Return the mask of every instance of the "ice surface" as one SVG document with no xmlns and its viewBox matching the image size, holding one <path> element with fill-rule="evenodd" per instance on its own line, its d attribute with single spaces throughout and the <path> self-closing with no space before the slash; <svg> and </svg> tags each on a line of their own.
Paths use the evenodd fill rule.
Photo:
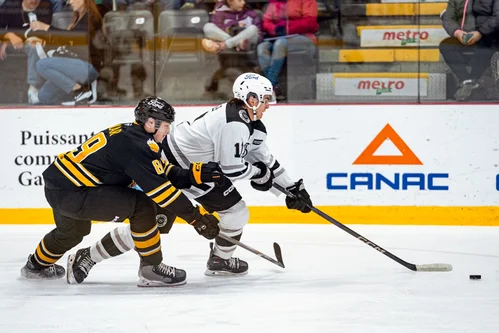
<svg viewBox="0 0 499 333">
<path fill-rule="evenodd" d="M 286 268 L 282 269 L 242 249 L 236 251 L 237 256 L 248 261 L 250 266 L 249 275 L 241 277 L 208 277 L 203 274 L 209 250 L 208 242 L 186 224 L 174 225 L 170 235 L 162 235 L 164 262 L 187 270 L 188 284 L 182 287 L 146 289 L 136 287 L 138 258 L 134 251 L 95 265 L 87 280 L 82 285 L 68 285 L 64 279 L 53 281 L 28 281 L 21 278 L 18 272 L 41 238 L 52 227 L 46 225 L 0 226 L 1 241 L 0 247 L 0 332 L 107 332 L 156 332 L 160 333 L 207 332 L 221 333 L 240 332 L 381 332 L 385 333 L 418 332 L 499 332 L 499 228 L 485 227 L 349 226 L 356 231 L 405 260 L 417 264 L 442 262 L 452 264 L 454 269 L 451 273 L 413 272 L 398 264 L 332 225 L 248 225 L 241 241 L 273 257 L 272 243 L 276 241 L 281 245 Z M 113 228 L 116 224 L 96 224 L 80 246 L 88 246 Z M 482 280 L 469 280 L 469 274 L 482 274 Z M 60 261 L 65 267 L 67 255 Z"/>
</svg>

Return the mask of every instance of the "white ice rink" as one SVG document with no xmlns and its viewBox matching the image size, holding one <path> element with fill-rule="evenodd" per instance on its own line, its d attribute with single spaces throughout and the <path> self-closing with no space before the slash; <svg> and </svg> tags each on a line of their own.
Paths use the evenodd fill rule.
<svg viewBox="0 0 499 333">
<path fill-rule="evenodd" d="M 418 264 L 442 262 L 453 264 L 453 272 L 437 273 L 412 272 L 362 243 L 333 225 L 248 225 L 241 241 L 273 257 L 272 242 L 281 244 L 286 269 L 282 269 L 240 248 L 235 254 L 249 262 L 250 270 L 248 276 L 228 278 L 203 276 L 204 269 L 209 250 L 208 242 L 186 224 L 176 224 L 170 234 L 162 237 L 165 263 L 186 269 L 188 283 L 183 287 L 146 289 L 136 287 L 138 258 L 135 252 L 102 262 L 94 267 L 88 279 L 81 285 L 68 285 L 65 280 L 49 281 L 27 281 L 20 278 L 19 271 L 41 238 L 52 226 L 0 226 L 0 333 L 48 332 L 165 333 L 313 332 L 390 333 L 423 332 L 499 332 L 499 228 L 478 227 L 350 226 L 354 230 L 407 261 Z M 88 246 L 116 225 L 101 224 L 94 225 L 91 233 L 80 246 Z M 469 280 L 469 274 L 482 274 L 482 280 Z M 67 255 L 61 261 L 65 267 Z"/>
</svg>

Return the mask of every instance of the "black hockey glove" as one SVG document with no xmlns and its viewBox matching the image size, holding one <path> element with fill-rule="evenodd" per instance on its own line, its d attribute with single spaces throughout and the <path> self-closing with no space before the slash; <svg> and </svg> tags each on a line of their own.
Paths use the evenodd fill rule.
<svg viewBox="0 0 499 333">
<path fill-rule="evenodd" d="M 216 183 L 216 186 L 224 186 L 224 178 L 223 173 L 218 163 L 212 162 L 206 163 L 191 163 L 189 176 L 192 183 L 199 185 L 203 183 L 208 183 L 212 182 Z"/>
<path fill-rule="evenodd" d="M 260 191 L 268 191 L 272 187 L 273 181 L 274 176 L 273 173 L 263 162 L 260 161 L 252 164 L 260 169 L 260 173 L 252 178 L 250 183 L 253 188 Z"/>
<path fill-rule="evenodd" d="M 174 222 L 177 216 L 172 212 L 158 206 L 157 211 L 156 220 L 160 234 L 168 234 L 171 229 Z"/>
<path fill-rule="evenodd" d="M 288 209 L 295 209 L 300 211 L 303 213 L 308 213 L 312 210 L 306 205 L 312 206 L 312 202 L 308 193 L 305 189 L 302 178 L 293 185 L 287 188 L 287 190 L 296 196 L 294 198 L 287 196 L 285 200 Z"/>
<path fill-rule="evenodd" d="M 213 239 L 219 234 L 220 230 L 219 225 L 219 221 L 214 215 L 208 214 L 202 214 L 199 206 L 196 206 L 192 221 L 188 222 L 189 224 L 193 226 L 198 233 L 199 234 L 208 239 Z"/>
</svg>

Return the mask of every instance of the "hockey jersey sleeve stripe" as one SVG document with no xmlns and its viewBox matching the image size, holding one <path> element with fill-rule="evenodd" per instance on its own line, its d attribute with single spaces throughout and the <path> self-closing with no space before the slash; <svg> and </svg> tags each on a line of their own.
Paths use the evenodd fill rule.
<svg viewBox="0 0 499 333">
<path fill-rule="evenodd" d="M 171 186 L 171 182 L 169 181 L 167 181 L 156 188 L 148 192 L 146 195 L 150 197 L 153 196 Z"/>
<path fill-rule="evenodd" d="M 177 191 L 170 199 L 165 202 L 161 203 L 158 203 L 159 206 L 163 208 L 167 207 L 169 205 L 177 199 L 182 193 L 180 190 L 177 190 Z"/>
<path fill-rule="evenodd" d="M 268 165 L 271 165 L 271 168 L 270 168 L 273 172 L 274 173 L 274 177 L 277 177 L 281 175 L 286 171 L 274 157 L 272 155 L 272 160 L 274 161 L 270 164 Z"/>
<path fill-rule="evenodd" d="M 224 172 L 225 175 L 232 180 L 243 178 L 245 178 L 250 171 L 250 169 L 248 165 L 246 165 L 246 167 L 241 171 L 230 173 L 226 173 Z"/>
<path fill-rule="evenodd" d="M 281 168 L 274 173 L 274 177 L 277 177 L 284 173 L 286 170 L 283 168 Z"/>
<path fill-rule="evenodd" d="M 88 177 L 95 183 L 98 184 L 102 184 L 98 178 L 96 177 L 81 164 L 75 161 L 73 156 L 70 154 L 65 155 L 70 158 L 68 159 L 75 165 Z"/>
<path fill-rule="evenodd" d="M 60 160 L 60 161 L 63 165 L 69 172 L 73 176 L 80 182 L 84 185 L 88 187 L 95 187 L 95 185 L 91 180 L 86 177 L 68 160 L 64 157 L 58 159 Z"/>
<path fill-rule="evenodd" d="M 220 166 L 223 171 L 227 171 L 241 169 L 245 169 L 243 168 L 245 167 L 240 164 L 236 165 L 231 165 L 227 166 L 223 165 Z"/>
<path fill-rule="evenodd" d="M 78 187 L 80 187 L 83 185 L 80 183 L 75 179 L 64 169 L 62 165 L 60 165 L 57 159 L 54 162 L 55 165 L 64 176 L 69 179 L 72 183 Z"/>
<path fill-rule="evenodd" d="M 159 195 L 153 198 L 153 197 L 150 198 L 154 199 L 152 200 L 159 204 L 172 195 L 177 190 L 174 186 L 170 186 L 167 190 L 164 191 Z"/>
<path fill-rule="evenodd" d="M 182 166 L 180 167 L 187 168 L 191 165 L 189 160 L 180 149 L 177 143 L 176 142 L 175 137 L 173 133 L 172 133 L 168 135 L 168 145 L 171 152 L 175 151 L 176 153 L 179 157 L 184 165 L 180 165 Z M 173 148 L 173 151 L 170 146 L 170 145 L 170 143 Z M 179 162 L 177 158 L 177 162 Z"/>
<path fill-rule="evenodd" d="M 165 174 L 167 177 L 169 173 L 174 166 L 173 164 L 168 164 L 167 168 L 166 169 Z"/>
</svg>

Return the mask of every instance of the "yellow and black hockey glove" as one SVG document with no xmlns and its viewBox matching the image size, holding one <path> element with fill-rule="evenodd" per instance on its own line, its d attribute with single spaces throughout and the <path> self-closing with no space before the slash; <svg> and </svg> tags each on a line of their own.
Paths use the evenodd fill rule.
<svg viewBox="0 0 499 333">
<path fill-rule="evenodd" d="M 214 182 L 218 186 L 223 186 L 224 182 L 224 176 L 222 171 L 218 163 L 213 162 L 203 163 L 197 162 L 195 163 L 191 163 L 190 167 L 190 171 L 189 175 L 192 183 L 193 184 L 201 185 L 199 184 Z"/>
<path fill-rule="evenodd" d="M 196 206 L 192 221 L 188 221 L 189 224 L 193 226 L 198 233 L 199 234 L 208 239 L 214 239 L 219 234 L 220 230 L 219 225 L 219 221 L 217 217 L 213 215 L 208 213 L 203 209 L 199 206 Z"/>
</svg>

